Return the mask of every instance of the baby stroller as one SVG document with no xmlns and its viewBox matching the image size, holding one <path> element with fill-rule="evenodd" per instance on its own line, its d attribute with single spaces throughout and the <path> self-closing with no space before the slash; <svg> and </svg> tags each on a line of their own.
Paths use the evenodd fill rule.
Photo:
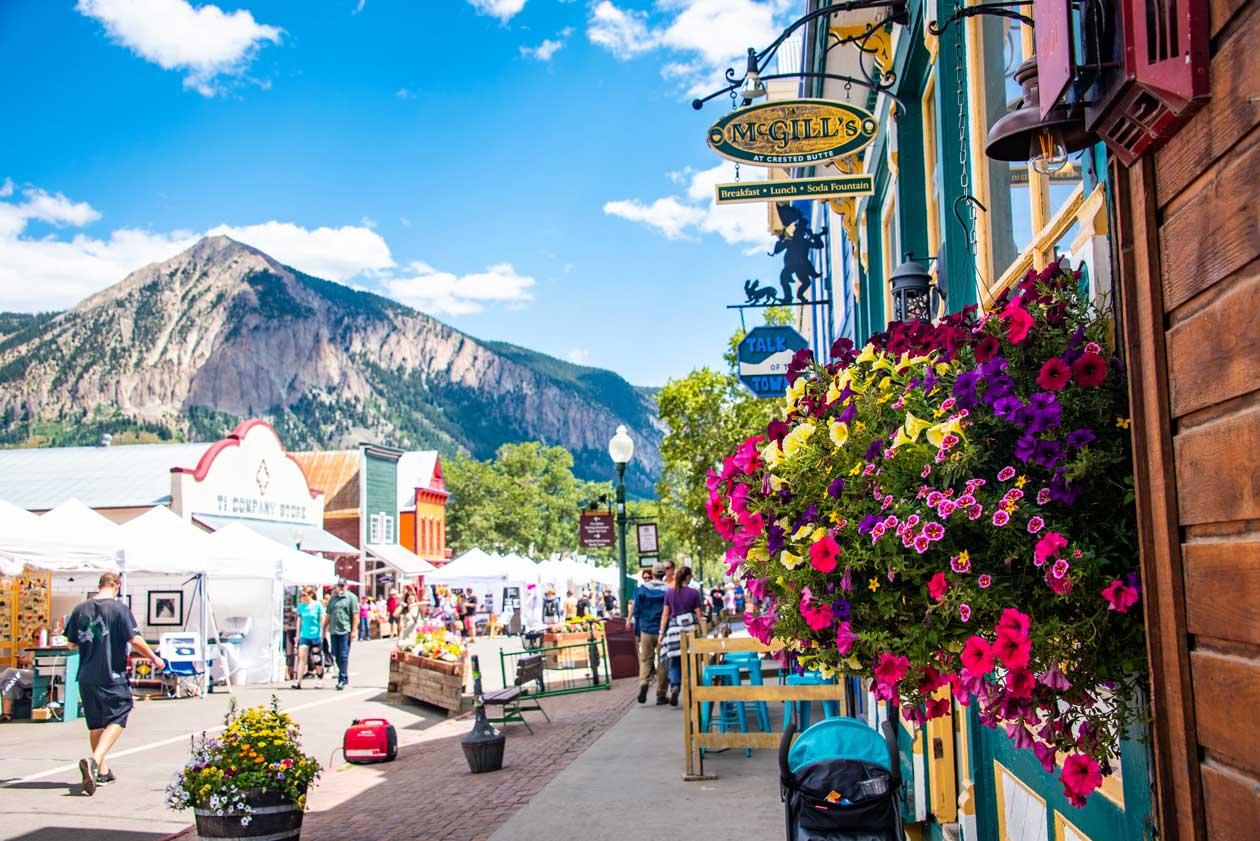
<svg viewBox="0 0 1260 841">
<path fill-rule="evenodd" d="M 789 723 L 781 741 L 779 755 L 781 796 L 785 804 L 786 834 L 788 841 L 902 841 L 904 834 L 899 808 L 900 773 L 895 721 L 885 722 L 883 737 L 861 720 L 850 718 L 829 718 L 806 729 L 794 743 L 795 723 Z"/>
</svg>

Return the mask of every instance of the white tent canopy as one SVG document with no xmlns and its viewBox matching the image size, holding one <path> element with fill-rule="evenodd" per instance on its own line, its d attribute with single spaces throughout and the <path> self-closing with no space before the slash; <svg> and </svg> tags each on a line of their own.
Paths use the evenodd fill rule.
<svg viewBox="0 0 1260 841">
<path fill-rule="evenodd" d="M 280 562 L 285 585 L 333 585 L 337 579 L 333 562 L 303 552 L 270 539 L 239 523 L 233 523 L 205 537 L 208 555 L 207 567 L 213 577 L 236 578 L 275 578 L 275 564 Z"/>
<path fill-rule="evenodd" d="M 476 547 L 425 578 L 426 584 L 445 586 L 463 589 L 472 589 L 483 596 L 492 594 L 496 610 L 502 607 L 503 587 L 519 586 L 522 597 L 528 585 L 539 583 L 538 565 L 526 558 L 519 556 L 490 554 Z"/>
<path fill-rule="evenodd" d="M 9 518 L 17 524 L 14 531 L 0 530 L 0 552 L 33 567 L 58 572 L 118 571 L 117 555 L 120 541 L 119 526 L 77 500 L 72 498 L 35 519 L 33 524 L 9 513 Z"/>
<path fill-rule="evenodd" d="M 157 506 L 119 527 L 122 564 L 127 573 L 158 573 L 181 574 L 209 572 L 208 562 L 210 551 L 207 534 L 163 506 Z"/>
</svg>

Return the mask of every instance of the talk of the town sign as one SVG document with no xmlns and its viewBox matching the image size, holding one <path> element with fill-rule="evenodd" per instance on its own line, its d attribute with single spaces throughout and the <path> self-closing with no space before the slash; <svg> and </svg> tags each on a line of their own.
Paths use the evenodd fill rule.
<svg viewBox="0 0 1260 841">
<path fill-rule="evenodd" d="M 871 113 L 850 103 L 825 100 L 810 99 L 767 102 L 735 110 L 716 121 L 708 131 L 708 145 L 720 156 L 740 163 L 769 167 L 808 165 L 854 154 L 869 144 L 876 134 L 877 125 Z"/>
</svg>

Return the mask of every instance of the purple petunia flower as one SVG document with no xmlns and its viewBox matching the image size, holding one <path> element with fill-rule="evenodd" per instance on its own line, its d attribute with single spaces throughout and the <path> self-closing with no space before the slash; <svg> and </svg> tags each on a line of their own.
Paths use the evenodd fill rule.
<svg viewBox="0 0 1260 841">
<path fill-rule="evenodd" d="M 1060 442 L 1051 440 L 1038 440 L 1032 460 L 1048 469 L 1053 469 L 1064 456 L 1063 446 Z"/>
<path fill-rule="evenodd" d="M 870 444 L 865 454 L 866 461 L 870 462 L 881 456 L 884 450 L 884 439 L 876 438 Z"/>
<path fill-rule="evenodd" d="M 818 510 L 817 505 L 812 504 L 800 514 L 793 525 L 792 532 L 799 530 L 802 526 L 812 523 L 816 521 L 818 517 Z"/>
<path fill-rule="evenodd" d="M 1031 396 L 1027 409 L 1025 428 L 1027 432 L 1033 434 L 1049 430 L 1058 426 L 1061 420 L 1062 408 L 1053 394 L 1046 392 L 1039 392 Z"/>
<path fill-rule="evenodd" d="M 851 609 L 851 603 L 846 599 L 841 598 L 831 604 L 833 617 L 841 621 L 846 620 L 850 617 Z"/>
<path fill-rule="evenodd" d="M 995 400 L 992 405 L 994 415 L 1016 425 L 1022 425 L 1022 417 L 1026 404 L 1016 395 L 1008 395 Z"/>
<path fill-rule="evenodd" d="M 785 529 L 776 523 L 772 523 L 767 530 L 767 551 L 772 556 L 777 556 L 783 548 L 785 541 Z"/>
<path fill-rule="evenodd" d="M 1026 433 L 1017 440 L 1014 448 L 1014 452 L 1017 458 L 1023 462 L 1028 462 L 1035 454 L 1038 441 L 1032 434 Z"/>
<path fill-rule="evenodd" d="M 1072 432 L 1067 436 L 1066 441 L 1067 445 L 1074 449 L 1079 449 L 1096 440 L 1096 436 L 1092 429 L 1086 428 L 1080 428 Z"/>
<path fill-rule="evenodd" d="M 830 484 L 827 490 L 828 495 L 833 498 L 838 499 L 844 491 L 845 487 L 845 479 L 842 477 L 838 477 Z"/>
<path fill-rule="evenodd" d="M 837 419 L 841 423 L 850 424 L 856 416 L 857 410 L 855 401 L 848 401 Z"/>
<path fill-rule="evenodd" d="M 859 535 L 866 535 L 870 533 L 875 526 L 879 523 L 880 519 L 878 514 L 872 513 L 863 518 L 859 524 L 858 531 Z"/>
<path fill-rule="evenodd" d="M 1066 480 L 1061 469 L 1054 474 L 1050 489 L 1050 498 L 1065 505 L 1073 505 L 1080 493 L 1080 484 Z"/>
</svg>

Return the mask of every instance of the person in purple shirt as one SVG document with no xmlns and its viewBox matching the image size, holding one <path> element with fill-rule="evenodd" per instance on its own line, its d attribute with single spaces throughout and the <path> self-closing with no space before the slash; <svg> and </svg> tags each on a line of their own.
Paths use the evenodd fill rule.
<svg viewBox="0 0 1260 841">
<path fill-rule="evenodd" d="M 673 706 L 677 706 L 681 682 L 681 634 L 701 627 L 701 612 L 703 597 L 698 590 L 689 586 L 693 574 L 689 567 L 683 566 L 676 571 L 672 588 L 666 593 L 660 628 L 661 645 L 668 659 L 669 703 Z"/>
</svg>

